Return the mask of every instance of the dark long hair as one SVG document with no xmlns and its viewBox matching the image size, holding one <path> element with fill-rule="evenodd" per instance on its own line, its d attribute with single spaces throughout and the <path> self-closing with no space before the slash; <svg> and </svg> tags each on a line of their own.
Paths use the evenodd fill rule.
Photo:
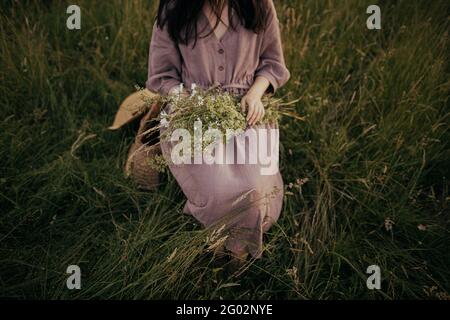
<svg viewBox="0 0 450 320">
<path fill-rule="evenodd" d="M 157 19 L 157 24 L 161 29 L 167 25 L 169 34 L 176 43 L 187 44 L 193 40 L 194 46 L 199 36 L 197 28 L 197 21 L 201 14 L 205 1 L 209 1 L 213 12 L 218 18 L 216 28 L 220 22 L 221 13 L 226 1 L 228 2 L 230 17 L 233 9 L 237 15 L 238 21 L 247 29 L 251 30 L 256 33 L 263 31 L 266 25 L 268 10 L 268 0 L 160 0 Z M 230 27 L 235 29 L 234 21 L 230 20 Z"/>
</svg>

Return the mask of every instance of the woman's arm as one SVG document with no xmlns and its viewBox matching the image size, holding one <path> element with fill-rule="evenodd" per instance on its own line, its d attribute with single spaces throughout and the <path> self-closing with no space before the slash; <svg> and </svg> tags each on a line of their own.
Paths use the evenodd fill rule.
<svg viewBox="0 0 450 320">
<path fill-rule="evenodd" d="M 262 119 L 265 113 L 261 100 L 264 93 L 273 93 L 287 82 L 290 77 L 289 71 L 286 67 L 283 53 L 279 26 L 279 22 L 274 4 L 272 0 L 266 0 L 269 8 L 267 24 L 265 29 L 262 34 L 263 40 L 259 64 L 255 74 L 255 81 L 245 97 L 242 100 L 241 105 L 244 112 L 247 108 L 247 120 L 249 125 L 253 125 Z"/>
<path fill-rule="evenodd" d="M 269 93 L 274 93 L 279 88 L 286 84 L 290 77 L 290 73 L 286 66 L 282 46 L 279 22 L 273 0 L 266 0 L 269 6 L 268 19 L 266 27 L 263 34 L 263 40 L 259 64 L 256 73 L 256 77 L 262 76 L 268 79 L 270 83 Z"/>
<path fill-rule="evenodd" d="M 152 38 L 150 46 L 149 62 L 148 79 L 145 86 L 151 91 L 164 95 L 174 92 L 172 91 L 179 86 L 181 82 L 181 55 L 177 46 L 168 33 L 166 27 L 160 29 L 155 22 L 153 30 Z"/>
</svg>

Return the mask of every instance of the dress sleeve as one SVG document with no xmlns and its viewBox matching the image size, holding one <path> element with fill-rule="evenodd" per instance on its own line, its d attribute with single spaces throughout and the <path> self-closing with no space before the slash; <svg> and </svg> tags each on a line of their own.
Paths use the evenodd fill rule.
<svg viewBox="0 0 450 320">
<path fill-rule="evenodd" d="M 159 28 L 155 22 L 150 47 L 148 70 L 148 79 L 146 83 L 146 88 L 153 92 L 163 95 L 167 95 L 171 89 L 181 83 L 181 55 L 176 44 L 172 39 L 167 31 L 167 27 Z"/>
<path fill-rule="evenodd" d="M 259 64 L 255 74 L 255 76 L 262 76 L 269 80 L 271 85 L 268 90 L 269 92 L 274 93 L 279 88 L 286 84 L 290 77 L 290 73 L 285 64 L 283 53 L 279 24 L 279 22 L 273 0 L 268 0 L 269 11 L 268 16 L 268 20 L 266 28 L 262 35 L 263 36 L 262 45 Z"/>
</svg>

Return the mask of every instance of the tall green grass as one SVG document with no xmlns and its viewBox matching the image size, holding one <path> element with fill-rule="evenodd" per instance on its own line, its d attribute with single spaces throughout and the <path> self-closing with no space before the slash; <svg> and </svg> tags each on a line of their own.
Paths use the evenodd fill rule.
<svg viewBox="0 0 450 320">
<path fill-rule="evenodd" d="M 286 119 L 282 123 L 281 167 L 287 190 L 282 218 L 266 237 L 264 259 L 250 263 L 246 272 L 237 278 L 222 272 L 206 249 L 209 230 L 204 230 L 191 218 L 182 214 L 184 197 L 172 177 L 167 173 L 158 192 L 143 192 L 123 177 L 122 169 L 129 144 L 133 138 L 133 127 L 114 134 L 106 130 L 119 104 L 137 85 L 145 84 L 148 49 L 154 18 L 155 1 L 78 1 L 82 11 L 82 31 L 66 30 L 67 1 L 3 1 L 0 10 L 0 101 L 1 105 L 0 136 L 0 297 L 70 299 L 78 298 L 157 299 L 369 299 L 450 298 L 450 246 L 448 197 L 449 157 L 449 72 L 448 1 L 379 1 L 383 16 L 382 31 L 369 31 L 366 27 L 368 1 L 331 1 L 295 0 L 277 1 L 287 62 L 293 78 L 278 95 L 300 99 L 296 110 L 307 117 L 305 123 Z M 73 264 L 80 265 L 82 272 L 82 290 L 70 292 L 66 287 L 66 267 Z M 372 292 L 366 288 L 367 266 L 380 265 L 382 273 L 382 290 Z"/>
</svg>

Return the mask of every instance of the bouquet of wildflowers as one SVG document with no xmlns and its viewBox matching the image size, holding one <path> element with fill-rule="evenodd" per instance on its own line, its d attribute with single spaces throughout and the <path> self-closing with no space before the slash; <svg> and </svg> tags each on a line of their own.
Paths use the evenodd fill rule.
<svg viewBox="0 0 450 320">
<path fill-rule="evenodd" d="M 155 130 L 164 129 L 160 137 L 162 141 L 168 141 L 174 132 L 179 129 L 187 130 L 192 138 L 194 137 L 199 124 L 206 130 L 213 129 L 217 130 L 224 134 L 225 139 L 229 139 L 238 134 L 244 132 L 247 128 L 246 114 L 241 109 L 241 99 L 240 97 L 216 88 L 205 90 L 197 90 L 193 87 L 190 95 L 179 95 L 159 96 L 146 101 L 146 105 L 150 106 L 156 102 L 163 106 L 163 110 L 160 115 L 160 125 L 149 130 Z M 260 125 L 268 123 L 278 123 L 282 115 L 286 115 L 303 120 L 292 110 L 287 109 L 299 100 L 285 103 L 281 100 L 268 96 L 264 96 L 262 100 L 265 110 L 265 116 L 255 125 Z M 202 142 L 202 146 L 207 146 L 214 142 L 215 137 L 203 137 Z M 163 166 L 162 159 L 155 159 L 152 165 L 159 168 Z M 169 112 L 164 111 L 165 106 L 170 106 Z M 191 150 L 198 150 L 194 144 Z M 228 132 L 232 132 L 232 135 L 225 135 Z"/>
</svg>

